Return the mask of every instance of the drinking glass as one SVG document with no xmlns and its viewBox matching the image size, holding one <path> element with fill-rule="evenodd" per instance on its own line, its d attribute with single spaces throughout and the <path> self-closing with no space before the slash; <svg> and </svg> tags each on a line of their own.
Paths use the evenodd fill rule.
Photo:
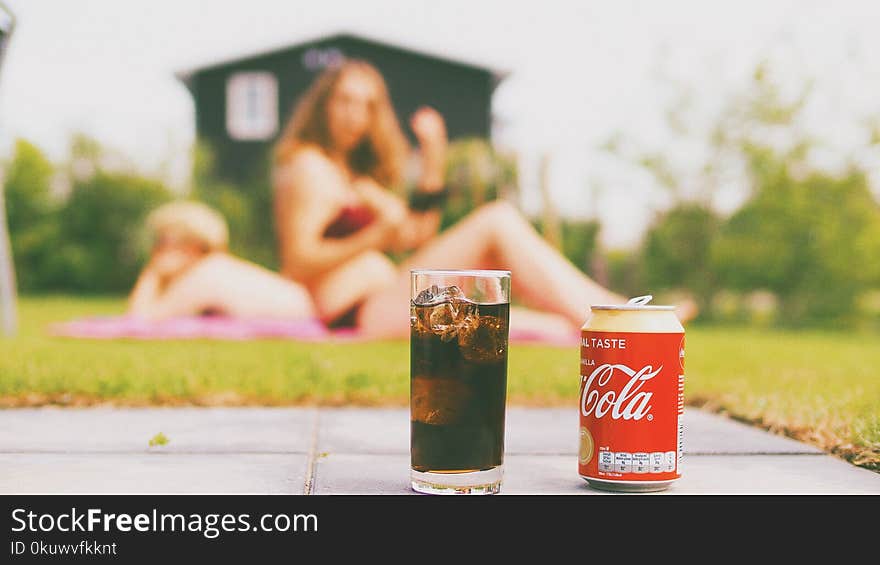
<svg viewBox="0 0 880 565">
<path fill-rule="evenodd" d="M 510 272 L 490 270 L 412 270 L 411 275 L 411 487 L 418 492 L 436 494 L 492 494 L 500 491 L 503 473 L 510 297 Z"/>
</svg>

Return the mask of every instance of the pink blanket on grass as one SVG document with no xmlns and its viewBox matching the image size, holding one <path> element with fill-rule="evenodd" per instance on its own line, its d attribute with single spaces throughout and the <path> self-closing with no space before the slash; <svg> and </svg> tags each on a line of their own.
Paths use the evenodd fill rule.
<svg viewBox="0 0 880 565">
<path fill-rule="evenodd" d="M 355 329 L 330 329 L 318 320 L 302 320 L 298 321 L 263 319 L 245 319 L 216 316 L 183 317 L 159 321 L 151 321 L 125 316 L 103 316 L 84 318 L 52 324 L 48 330 L 50 334 L 63 337 L 93 339 L 131 339 L 154 340 L 204 339 L 227 340 L 286 339 L 308 342 L 363 341 L 368 340 Z M 579 336 L 554 336 L 531 331 L 518 331 L 511 328 L 510 337 L 511 342 L 564 346 L 576 345 L 579 341 Z"/>
</svg>

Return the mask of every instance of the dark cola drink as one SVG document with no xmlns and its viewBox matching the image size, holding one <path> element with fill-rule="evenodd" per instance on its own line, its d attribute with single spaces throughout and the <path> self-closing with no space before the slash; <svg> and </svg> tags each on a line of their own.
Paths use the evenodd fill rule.
<svg viewBox="0 0 880 565">
<path fill-rule="evenodd" d="M 509 303 L 477 303 L 471 300 L 456 286 L 442 288 L 435 286 L 418 295 L 411 303 L 411 446 L 412 468 L 415 472 L 448 475 L 480 472 L 500 468 L 503 464 L 508 345 Z"/>
</svg>

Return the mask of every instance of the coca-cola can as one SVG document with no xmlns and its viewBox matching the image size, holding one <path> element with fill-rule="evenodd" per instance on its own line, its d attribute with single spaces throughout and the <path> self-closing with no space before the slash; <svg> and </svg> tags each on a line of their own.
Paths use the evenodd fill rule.
<svg viewBox="0 0 880 565">
<path fill-rule="evenodd" d="M 631 492 L 646 492 L 664 490 L 680 477 L 683 445 L 684 369 L 685 334 L 673 306 L 648 305 L 652 296 L 635 297 L 624 305 L 593 305 L 581 333 L 579 416 L 579 474 L 595 489 Z"/>
</svg>

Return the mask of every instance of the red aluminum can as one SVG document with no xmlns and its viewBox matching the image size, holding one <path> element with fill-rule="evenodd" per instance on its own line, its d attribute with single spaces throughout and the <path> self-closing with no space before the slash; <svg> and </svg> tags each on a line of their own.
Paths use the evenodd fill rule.
<svg viewBox="0 0 880 565">
<path fill-rule="evenodd" d="M 629 492 L 646 492 L 664 490 L 680 477 L 683 441 L 684 339 L 684 330 L 672 306 L 648 305 L 651 296 L 633 298 L 625 305 L 594 305 L 582 330 L 581 343 L 579 413 L 579 473 L 593 488 Z"/>
</svg>

